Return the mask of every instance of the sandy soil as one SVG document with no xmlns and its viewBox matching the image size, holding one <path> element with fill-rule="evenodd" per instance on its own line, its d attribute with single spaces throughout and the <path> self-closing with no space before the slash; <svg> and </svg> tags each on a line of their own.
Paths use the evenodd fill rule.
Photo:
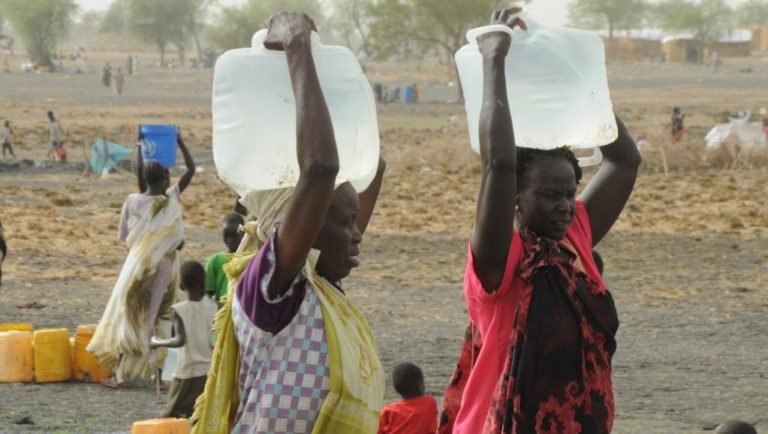
<svg viewBox="0 0 768 434">
<path fill-rule="evenodd" d="M 635 193 L 614 230 L 598 247 L 606 262 L 606 278 L 614 294 L 621 319 L 614 373 L 617 408 L 616 433 L 688 433 L 710 431 L 725 418 L 742 418 L 767 430 L 768 350 L 765 339 L 768 308 L 768 206 L 764 196 L 768 175 L 765 166 L 741 164 L 727 169 L 703 154 L 703 136 L 712 124 L 712 114 L 768 106 L 768 63 L 765 58 L 729 60 L 719 74 L 693 66 L 615 63 L 608 67 L 616 109 L 633 132 L 647 132 L 655 149 L 666 140 L 665 127 L 671 107 L 679 104 L 687 113 L 688 139 L 668 152 L 672 174 L 661 175 L 658 152 L 648 151 Z M 139 76 L 129 77 L 123 98 L 100 86 L 98 75 L 0 74 L 1 115 L 14 121 L 16 150 L 19 157 L 42 161 L 46 152 L 45 110 L 54 109 L 63 123 L 72 164 L 19 169 L 0 164 L 0 212 L 11 252 L 5 263 L 0 300 L 0 322 L 32 322 L 36 328 L 68 327 L 98 322 L 124 257 L 125 247 L 115 239 L 120 204 L 136 185 L 131 175 L 116 172 L 105 179 L 80 177 L 87 150 L 98 136 L 130 145 L 138 122 L 174 123 L 180 125 L 202 170 L 183 197 L 187 234 L 184 259 L 203 260 L 222 247 L 217 229 L 219 218 L 231 208 L 233 194 L 216 177 L 210 150 L 210 70 L 162 71 L 147 66 Z M 461 292 L 467 237 L 471 228 L 479 168 L 476 157 L 469 151 L 462 105 L 446 102 L 456 97 L 454 88 L 442 82 L 440 76 L 389 64 L 369 65 L 370 79 L 389 83 L 417 81 L 427 102 L 419 105 L 384 105 L 379 108 L 383 154 L 390 164 L 384 190 L 363 246 L 363 266 L 348 279 L 349 295 L 363 308 L 374 330 L 386 370 L 407 359 L 423 367 L 430 392 L 440 395 L 452 371 L 467 317 Z M 126 432 L 133 421 L 157 416 L 164 402 L 147 383 L 115 392 L 94 384 L 0 384 L 0 432 Z M 27 416 L 32 425 L 17 424 Z M 390 386 L 386 398 L 396 399 Z M 753 73 L 738 72 L 747 65 Z"/>
</svg>

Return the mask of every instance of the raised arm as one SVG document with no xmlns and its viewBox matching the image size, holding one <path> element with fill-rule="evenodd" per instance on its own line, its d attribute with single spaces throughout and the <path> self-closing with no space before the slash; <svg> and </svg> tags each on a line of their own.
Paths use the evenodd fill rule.
<svg viewBox="0 0 768 434">
<path fill-rule="evenodd" d="M 617 117 L 616 119 L 619 133 L 618 138 L 612 143 L 601 148 L 604 160 L 600 168 L 583 191 L 580 198 L 584 203 L 588 212 L 592 230 L 593 246 L 597 244 L 607 233 L 618 218 L 626 203 L 633 189 L 641 159 L 639 152 L 635 143 L 623 122 Z"/>
<path fill-rule="evenodd" d="M 339 161 L 331 119 L 319 82 L 310 47 L 310 34 L 315 25 L 306 14 L 281 12 L 272 16 L 269 22 L 269 31 L 264 45 L 269 49 L 285 50 L 296 106 L 297 152 L 300 175 L 285 217 L 279 228 L 276 239 L 277 263 L 274 279 L 279 295 L 283 295 L 303 265 L 322 227 L 331 202 L 336 176 L 339 170 Z"/>
<path fill-rule="evenodd" d="M 182 193 L 189 185 L 191 181 L 195 174 L 196 169 L 195 164 L 190 152 L 184 142 L 181 136 L 180 131 L 177 137 L 177 143 L 182 153 L 184 160 L 186 168 L 185 172 L 180 179 L 178 183 L 179 193 Z"/>
<path fill-rule="evenodd" d="M 248 216 L 248 211 L 240 202 L 240 197 L 238 196 L 235 201 L 235 203 L 233 207 L 233 211 L 240 214 L 244 216 Z"/>
<path fill-rule="evenodd" d="M 143 136 L 140 131 L 138 134 L 137 155 L 137 172 L 136 170 L 139 190 L 140 194 L 146 192 L 148 188 L 144 177 L 143 170 L 144 165 L 143 162 L 143 157 L 141 144 L 143 140 Z"/>
<path fill-rule="evenodd" d="M 516 181 L 516 151 L 511 117 L 508 103 L 505 74 L 505 59 L 511 43 L 510 35 L 500 32 L 494 32 L 479 37 L 479 48 L 483 58 L 484 79 L 483 84 L 483 98 L 480 116 L 479 133 L 482 170 L 480 191 L 478 197 L 476 209 L 476 218 L 471 241 L 475 267 L 475 272 L 486 291 L 492 292 L 498 289 L 504 274 L 508 253 L 512 239 L 517 188 Z M 520 19 L 509 17 L 519 12 L 520 7 L 494 11 L 491 24 L 519 25 L 526 26 Z"/>
<path fill-rule="evenodd" d="M 356 223 L 361 234 L 364 234 L 369 222 L 376 204 L 381 188 L 383 180 L 383 176 L 386 169 L 386 163 L 384 159 L 380 158 L 376 174 L 371 183 L 365 191 L 359 194 L 360 209 L 357 216 Z"/>
</svg>

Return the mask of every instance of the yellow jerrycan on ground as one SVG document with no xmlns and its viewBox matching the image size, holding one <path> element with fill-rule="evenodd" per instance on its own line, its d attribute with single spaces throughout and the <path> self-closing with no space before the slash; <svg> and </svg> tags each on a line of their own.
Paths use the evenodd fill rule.
<svg viewBox="0 0 768 434">
<path fill-rule="evenodd" d="M 35 331 L 33 335 L 34 358 L 35 372 L 35 382 L 40 383 L 70 381 L 72 373 L 72 353 L 68 329 L 63 328 L 57 329 L 44 329 Z"/>
<path fill-rule="evenodd" d="M 0 383 L 25 382 L 31 382 L 33 379 L 33 362 L 32 333 L 29 331 L 5 331 L 0 333 Z"/>
<path fill-rule="evenodd" d="M 97 325 L 93 324 L 81 325 L 77 327 L 74 339 L 73 372 L 73 378 L 78 381 L 89 382 L 99 382 L 103 379 L 111 376 L 111 371 L 101 365 L 95 357 L 89 352 L 86 349 L 96 329 Z"/>
<path fill-rule="evenodd" d="M 191 429 L 187 419 L 179 418 L 164 418 L 162 419 L 156 419 L 134 422 L 132 426 L 131 434 L 189 434 Z"/>
</svg>

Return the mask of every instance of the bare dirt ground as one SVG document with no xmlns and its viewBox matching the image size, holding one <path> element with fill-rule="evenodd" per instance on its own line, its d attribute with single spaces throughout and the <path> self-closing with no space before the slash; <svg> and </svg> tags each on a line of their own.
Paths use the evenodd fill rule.
<svg viewBox="0 0 768 434">
<path fill-rule="evenodd" d="M 768 176 L 765 166 L 727 168 L 704 158 L 702 141 L 715 113 L 768 106 L 768 58 L 728 60 L 718 75 L 701 67 L 642 63 L 610 64 L 609 72 L 616 109 L 634 133 L 646 132 L 653 147 L 665 142 L 669 110 L 679 104 L 687 114 L 688 138 L 668 151 L 672 173 L 661 175 L 658 152 L 648 151 L 635 193 L 612 233 L 598 247 L 606 262 L 606 278 L 614 294 L 621 319 L 614 373 L 617 408 L 616 433 L 690 433 L 708 431 L 725 418 L 742 418 L 768 431 L 768 319 L 768 202 L 765 195 Z M 72 164 L 20 169 L 0 165 L 0 213 L 10 250 L 0 294 L 0 322 L 32 322 L 36 328 L 68 327 L 98 322 L 125 255 L 124 246 L 115 239 L 120 206 L 125 196 L 136 189 L 133 177 L 120 172 L 103 179 L 82 176 L 78 166 L 98 136 L 130 145 L 137 124 L 144 122 L 179 124 L 202 170 L 183 197 L 187 230 L 184 258 L 202 261 L 222 247 L 217 228 L 220 217 L 232 207 L 233 195 L 216 177 L 210 149 L 210 70 L 160 70 L 145 65 L 138 76 L 128 77 L 124 96 L 118 98 L 101 85 L 95 71 L 107 55 L 93 55 L 85 75 L 0 73 L 1 117 L 14 121 L 16 152 L 22 158 L 43 161 L 46 151 L 45 110 L 54 109 L 62 122 Z M 407 359 L 423 367 L 430 392 L 440 395 L 452 371 L 467 318 L 461 291 L 467 239 L 472 223 L 479 170 L 477 159 L 469 150 L 462 105 L 446 102 L 455 98 L 455 91 L 432 66 L 404 69 L 402 65 L 378 64 L 366 66 L 372 81 L 420 84 L 426 103 L 414 105 L 388 104 L 379 107 L 382 151 L 389 164 L 384 190 L 362 249 L 363 265 L 348 280 L 349 295 L 363 308 L 374 330 L 386 370 Z M 128 432 L 133 421 L 158 416 L 164 402 L 147 383 L 117 392 L 90 384 L 0 384 L 0 433 L 33 432 L 85 433 Z M 397 397 L 390 386 L 387 399 Z M 18 424 L 27 416 L 32 424 Z"/>
</svg>

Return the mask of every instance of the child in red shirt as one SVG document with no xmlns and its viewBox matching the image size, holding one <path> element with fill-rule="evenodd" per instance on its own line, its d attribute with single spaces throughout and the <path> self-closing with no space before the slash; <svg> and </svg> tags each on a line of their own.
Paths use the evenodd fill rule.
<svg viewBox="0 0 768 434">
<path fill-rule="evenodd" d="M 412 363 L 401 363 L 395 367 L 393 374 L 393 384 L 396 391 L 402 396 L 402 400 L 387 405 L 381 410 L 377 434 L 434 434 L 437 430 L 437 403 L 433 395 L 425 395 L 425 388 L 423 374 L 419 367 Z"/>
</svg>

